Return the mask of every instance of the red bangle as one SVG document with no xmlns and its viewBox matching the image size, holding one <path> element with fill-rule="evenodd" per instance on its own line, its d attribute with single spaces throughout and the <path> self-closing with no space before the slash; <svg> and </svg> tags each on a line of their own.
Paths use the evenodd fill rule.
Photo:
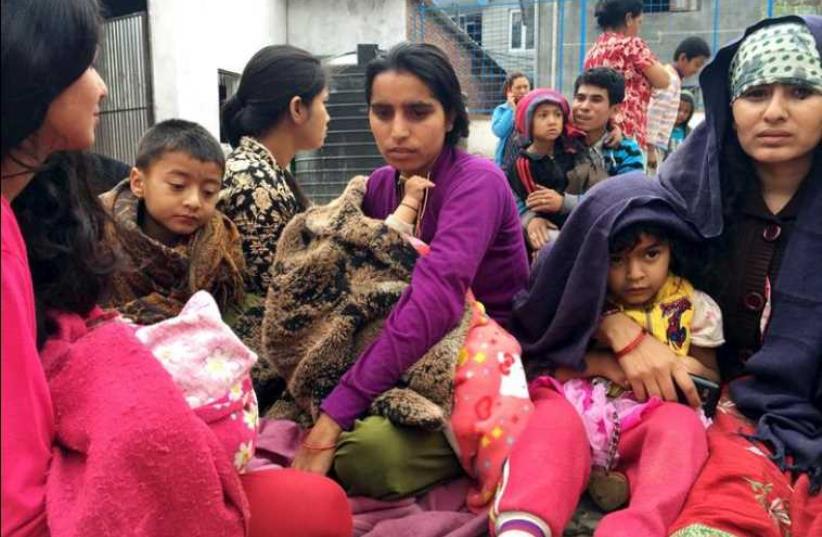
<svg viewBox="0 0 822 537">
<path fill-rule="evenodd" d="M 614 355 L 616 359 L 620 359 L 631 352 L 635 350 L 642 342 L 647 334 L 644 328 L 643 328 L 636 337 L 623 348 L 617 351 L 614 351 Z"/>
<path fill-rule="evenodd" d="M 334 449 L 336 448 L 336 442 L 328 445 L 322 445 L 314 444 L 305 440 L 300 444 L 306 449 L 312 451 L 324 451 Z"/>
</svg>

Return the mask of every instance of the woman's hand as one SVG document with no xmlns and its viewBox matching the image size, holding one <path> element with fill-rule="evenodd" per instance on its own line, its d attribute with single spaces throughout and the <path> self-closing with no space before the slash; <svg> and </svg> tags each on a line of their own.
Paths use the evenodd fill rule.
<svg viewBox="0 0 822 537">
<path fill-rule="evenodd" d="M 629 387 L 628 379 L 619 362 L 610 352 L 602 352 L 594 351 L 588 353 L 585 358 L 586 364 L 586 376 L 591 377 L 596 376 L 605 378 L 625 388 Z"/>
<path fill-rule="evenodd" d="M 336 449 L 336 444 L 342 430 L 336 422 L 325 414 L 321 414 L 313 427 L 303 441 L 292 462 L 291 467 L 300 470 L 326 475 L 332 467 Z"/>
<path fill-rule="evenodd" d="M 537 190 L 528 195 L 526 202 L 526 206 L 531 210 L 537 212 L 558 213 L 561 209 L 564 196 L 553 189 L 537 186 Z"/>
<path fill-rule="evenodd" d="M 683 362 L 686 368 L 690 374 L 697 375 L 717 383 L 721 382 L 719 372 L 715 369 L 709 368 L 696 358 L 691 356 L 684 356 L 680 358 Z"/>
<path fill-rule="evenodd" d="M 514 91 L 509 90 L 507 94 L 507 101 L 508 105 L 512 110 L 516 110 L 518 100 L 516 98 L 513 92 Z"/>
<path fill-rule="evenodd" d="M 529 222 L 526 229 L 527 239 L 530 246 L 534 251 L 540 250 L 543 246 L 549 242 L 549 232 L 552 230 L 556 230 L 557 228 L 553 223 L 544 218 L 538 217 L 534 217 Z"/>
<path fill-rule="evenodd" d="M 646 336 L 636 348 L 619 359 L 619 363 L 629 382 L 636 398 L 640 401 L 645 401 L 648 397 L 656 395 L 667 401 L 677 401 L 678 397 L 674 386 L 674 382 L 678 385 L 691 406 L 696 407 L 700 405 L 699 397 L 684 361 L 665 345 L 652 336 Z M 599 325 L 598 338 L 615 351 L 623 349 L 636 338 L 640 327 L 624 314 L 619 313 L 605 316 Z"/>
</svg>

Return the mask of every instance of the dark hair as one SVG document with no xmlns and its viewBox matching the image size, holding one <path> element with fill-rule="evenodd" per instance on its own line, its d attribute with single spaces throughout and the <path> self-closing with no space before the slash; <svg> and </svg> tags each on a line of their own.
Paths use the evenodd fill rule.
<svg viewBox="0 0 822 537">
<path fill-rule="evenodd" d="M 711 52 L 709 45 L 705 40 L 697 36 L 691 36 L 680 42 L 675 51 L 672 60 L 677 61 L 682 54 L 685 54 L 686 60 L 690 61 L 691 60 L 698 57 L 703 57 L 710 58 Z"/>
<path fill-rule="evenodd" d="M 5 159 L 16 148 L 40 128 L 52 101 L 84 73 L 93 62 L 99 44 L 101 17 L 97 0 L 3 0 L 0 39 L 2 43 L 2 93 L 0 97 L 2 104 L 2 152 L 0 158 Z"/>
<path fill-rule="evenodd" d="M 643 11 L 643 0 L 600 0 L 596 5 L 594 13 L 598 25 L 602 30 L 615 29 L 624 26 L 626 15 L 630 14 L 635 17 L 640 15 Z"/>
<path fill-rule="evenodd" d="M 369 63 L 366 69 L 366 101 L 370 106 L 374 79 L 379 75 L 387 71 L 393 71 L 409 73 L 422 80 L 442 106 L 447 116 L 453 115 L 454 121 L 452 130 L 446 134 L 445 143 L 450 146 L 456 146 L 460 139 L 469 135 L 469 120 L 459 80 L 453 67 L 445 53 L 436 46 L 425 43 L 400 43 L 390 49 L 387 53 L 376 58 Z"/>
<path fill-rule="evenodd" d="M 503 88 L 503 98 L 507 98 L 507 94 L 511 89 L 515 81 L 520 78 L 524 78 L 528 81 L 530 86 L 530 80 L 527 75 L 519 71 L 515 71 L 507 75 L 504 81 Z"/>
<path fill-rule="evenodd" d="M 125 178 L 129 177 L 132 167 L 131 165 L 114 158 L 97 153 L 89 153 L 88 156 L 92 169 L 88 177 L 89 184 L 92 194 L 96 196 L 106 192 L 111 189 L 119 183 Z"/>
<path fill-rule="evenodd" d="M 38 348 L 55 331 L 46 314 L 51 310 L 88 314 L 104 293 L 111 273 L 117 268 L 117 259 L 104 240 L 105 226 L 109 218 L 96 198 L 92 193 L 86 180 L 93 165 L 86 154 L 73 152 L 59 152 L 52 155 L 23 191 L 14 200 L 12 205 L 26 243 L 29 263 L 35 292 Z"/>
<path fill-rule="evenodd" d="M 289 45 L 266 46 L 255 53 L 243 70 L 237 92 L 224 103 L 221 110 L 221 118 L 231 147 L 237 147 L 242 136 L 252 136 L 258 138 L 277 125 L 289 108 L 289 104 L 294 97 L 300 97 L 308 106 L 326 87 L 326 75 L 319 60 L 306 51 Z"/>
<path fill-rule="evenodd" d="M 26 243 L 35 296 L 38 346 L 42 345 L 55 328 L 47 322 L 46 311 L 53 310 L 86 314 L 94 307 L 103 292 L 116 260 L 102 240 L 107 216 L 86 183 L 91 168 L 86 156 L 78 153 L 54 153 L 40 167 L 26 187 L 13 201 L 12 205 Z M 101 19 L 97 0 L 3 0 L 2 16 L 2 160 L 10 158 L 24 165 L 12 152 L 41 128 L 49 107 L 55 98 L 83 74 L 93 62 L 99 42 Z"/>
<path fill-rule="evenodd" d="M 608 94 L 609 104 L 612 106 L 623 102 L 625 95 L 625 81 L 623 75 L 614 69 L 607 67 L 596 67 L 585 71 L 576 78 L 574 85 L 574 94 L 576 94 L 581 85 L 592 85 L 606 90 Z"/>
<path fill-rule="evenodd" d="M 203 127 L 196 123 L 180 119 L 168 119 L 153 126 L 144 133 L 139 143 L 135 164 L 138 169 L 146 170 L 166 153 L 176 151 L 182 152 L 202 162 L 212 162 L 218 165 L 222 171 L 225 167 L 225 157 L 219 142 Z"/>
<path fill-rule="evenodd" d="M 723 223 L 722 231 L 719 237 L 707 241 L 705 249 L 702 255 L 704 268 L 700 278 L 694 280 L 695 284 L 713 296 L 720 295 L 730 280 L 727 276 L 728 266 L 723 265 L 727 260 L 727 252 L 733 251 L 738 219 L 746 199 L 752 189 L 757 188 L 757 182 L 753 179 L 757 176 L 753 161 L 743 150 L 733 125 L 733 121 L 729 121 L 725 131 L 719 161 L 721 206 Z M 815 166 L 817 170 L 820 162 L 819 156 L 821 152 L 817 148 Z"/>
<path fill-rule="evenodd" d="M 684 239 L 672 230 L 666 227 L 654 223 L 638 222 L 628 226 L 609 239 L 609 253 L 618 254 L 629 251 L 639 243 L 643 233 L 671 246 L 671 259 L 669 271 L 673 273 L 690 279 L 699 269 L 696 261 L 699 257 L 694 250 L 695 246 L 692 242 Z"/>
</svg>

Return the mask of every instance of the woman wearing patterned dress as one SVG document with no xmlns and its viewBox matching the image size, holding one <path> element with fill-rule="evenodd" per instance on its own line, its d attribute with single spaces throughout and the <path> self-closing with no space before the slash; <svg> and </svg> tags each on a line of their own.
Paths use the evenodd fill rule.
<svg viewBox="0 0 822 537">
<path fill-rule="evenodd" d="M 296 151 L 320 148 L 324 141 L 329 119 L 325 106 L 328 96 L 325 74 L 318 60 L 305 51 L 288 45 L 264 47 L 254 55 L 244 70 L 237 93 L 224 104 L 221 114 L 233 150 L 227 158 L 223 192 L 221 196 L 221 210 L 234 221 L 243 237 L 243 247 L 248 267 L 247 292 L 264 294 L 268 286 L 268 270 L 274 258 L 277 240 L 283 228 L 294 215 L 306 209 L 309 203 L 287 168 Z"/>
<path fill-rule="evenodd" d="M 652 88 L 664 89 L 668 87 L 670 81 L 669 74 L 650 49 L 645 41 L 638 36 L 643 20 L 643 2 L 639 0 L 601 0 L 597 3 L 595 14 L 599 26 L 603 31 L 587 54 L 584 63 L 585 70 L 597 67 L 610 67 L 621 73 L 625 79 L 625 99 L 621 107 L 621 115 L 615 119 L 624 135 L 635 138 L 642 149 L 646 148 L 646 134 L 647 112 Z"/>
<path fill-rule="evenodd" d="M 237 93 L 226 101 L 221 112 L 224 126 L 233 149 L 226 161 L 226 169 L 219 209 L 232 220 L 240 232 L 247 269 L 245 286 L 246 302 L 239 312 L 228 317 L 228 323 L 247 345 L 256 350 L 260 349 L 260 331 L 264 310 L 264 302 L 270 281 L 268 271 L 274 260 L 277 242 L 284 227 L 295 215 L 305 210 L 310 203 L 287 168 L 296 151 L 320 148 L 324 141 L 329 119 L 325 106 L 328 95 L 325 73 L 319 61 L 306 51 L 288 45 L 266 46 L 255 54 L 244 69 Z M 265 360 L 260 360 L 254 370 L 253 375 L 261 411 L 270 406 L 283 390 L 283 383 Z"/>
</svg>

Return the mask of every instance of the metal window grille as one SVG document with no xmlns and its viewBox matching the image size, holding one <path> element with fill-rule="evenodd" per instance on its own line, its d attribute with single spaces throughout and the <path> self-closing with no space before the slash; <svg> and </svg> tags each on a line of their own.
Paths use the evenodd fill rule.
<svg viewBox="0 0 822 537">
<path fill-rule="evenodd" d="M 105 22 L 97 67 L 98 72 L 107 83 L 109 92 L 101 107 L 100 122 L 93 151 L 129 164 L 133 163 L 139 138 L 154 122 L 150 57 L 146 13 L 142 12 L 111 19 Z"/>
<path fill-rule="evenodd" d="M 482 15 L 479 13 L 458 15 L 457 22 L 461 29 L 467 33 L 470 38 L 480 45 L 482 44 Z"/>
<path fill-rule="evenodd" d="M 669 12 L 671 8 L 671 0 L 643 0 L 643 11 L 646 13 Z"/>
</svg>

